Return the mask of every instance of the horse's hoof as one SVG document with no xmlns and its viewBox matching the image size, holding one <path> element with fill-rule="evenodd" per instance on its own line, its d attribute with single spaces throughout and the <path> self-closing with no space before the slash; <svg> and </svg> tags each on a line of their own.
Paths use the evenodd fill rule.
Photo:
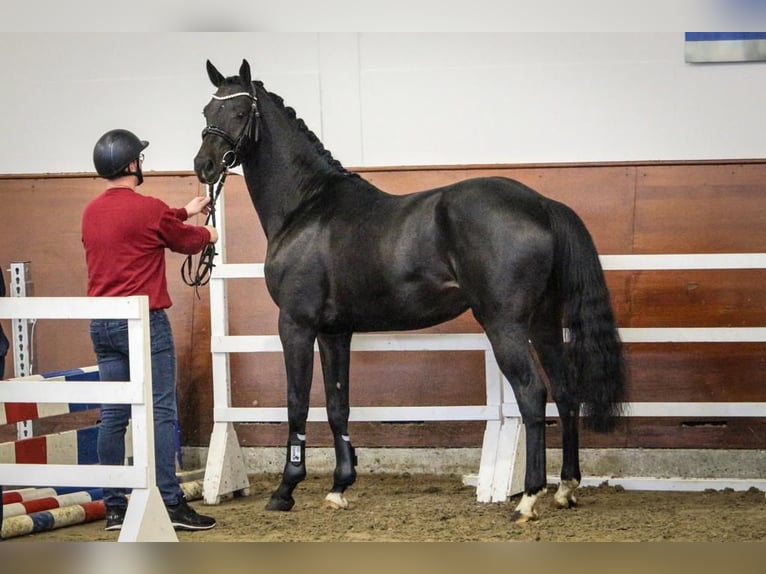
<svg viewBox="0 0 766 574">
<path fill-rule="evenodd" d="M 348 502 L 346 498 L 340 493 L 331 492 L 326 495 L 324 503 L 324 507 L 334 510 L 348 509 Z"/>
<path fill-rule="evenodd" d="M 521 500 L 515 509 L 512 515 L 512 519 L 518 524 L 522 524 L 531 521 L 538 520 L 539 516 L 535 507 L 537 501 L 539 497 L 545 494 L 547 489 L 543 488 L 537 494 L 524 494 Z"/>
<path fill-rule="evenodd" d="M 513 521 L 517 524 L 524 524 L 531 521 L 537 521 L 539 518 L 538 512 L 534 511 L 530 514 L 524 514 L 518 510 L 515 510 L 511 517 Z"/>
<path fill-rule="evenodd" d="M 290 511 L 293 507 L 295 503 L 294 499 L 291 497 L 287 499 L 272 496 L 265 507 L 265 510 L 272 511 Z"/>
<path fill-rule="evenodd" d="M 559 509 L 569 509 L 574 508 L 578 506 L 577 500 L 575 496 L 570 494 L 569 496 L 559 496 L 558 493 L 554 497 L 554 506 Z"/>
<path fill-rule="evenodd" d="M 566 480 L 561 482 L 557 491 L 554 496 L 554 503 L 557 508 L 564 509 L 572 508 L 577 506 L 577 500 L 574 494 L 575 490 L 579 485 L 579 481 L 575 480 Z"/>
<path fill-rule="evenodd" d="M 561 509 L 569 509 L 577 507 L 577 501 L 574 499 L 566 499 L 562 500 L 554 499 L 554 504 L 556 508 Z"/>
</svg>

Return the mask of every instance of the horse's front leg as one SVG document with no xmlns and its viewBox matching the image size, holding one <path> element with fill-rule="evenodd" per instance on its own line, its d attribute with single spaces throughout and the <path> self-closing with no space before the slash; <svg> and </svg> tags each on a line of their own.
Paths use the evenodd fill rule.
<svg viewBox="0 0 766 574">
<path fill-rule="evenodd" d="M 287 394 L 289 434 L 285 467 L 280 485 L 272 494 L 266 506 L 266 510 L 290 511 L 294 505 L 293 492 L 296 487 L 306 476 L 305 452 L 306 434 L 306 423 L 309 409 L 310 393 L 313 371 L 313 346 L 316 334 L 311 330 L 298 325 L 280 314 L 279 325 L 279 333 L 283 347 L 287 378 Z"/>
<path fill-rule="evenodd" d="M 344 495 L 345 490 L 354 483 L 356 478 L 355 467 L 357 463 L 354 449 L 351 443 L 348 430 L 349 406 L 349 370 L 351 333 L 336 335 L 319 335 L 318 340 L 323 372 L 328 420 L 333 435 L 336 460 L 336 465 L 333 476 L 334 480 L 331 492 L 325 498 L 327 506 L 334 509 L 347 508 L 348 503 Z"/>
</svg>

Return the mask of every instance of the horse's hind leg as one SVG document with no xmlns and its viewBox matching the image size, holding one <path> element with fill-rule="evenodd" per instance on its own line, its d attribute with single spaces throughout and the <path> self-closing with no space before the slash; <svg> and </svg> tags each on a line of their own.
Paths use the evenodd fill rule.
<svg viewBox="0 0 766 574">
<path fill-rule="evenodd" d="M 327 506 L 335 509 L 348 507 L 348 502 L 342 493 L 355 482 L 356 476 L 355 467 L 357 463 L 355 453 L 349 437 L 348 429 L 349 407 L 349 370 L 351 333 L 338 335 L 319 335 L 318 340 L 323 372 L 328 420 L 333 435 L 336 460 L 336 465 L 333 476 L 334 480 L 332 489 L 325 499 Z"/>
<path fill-rule="evenodd" d="M 576 505 L 575 491 L 581 480 L 581 473 L 579 463 L 579 404 L 574 382 L 566 362 L 560 317 L 560 313 L 555 308 L 556 297 L 548 297 L 536 313 L 531 325 L 531 339 L 541 364 L 547 375 L 553 397 L 558 409 L 561 423 L 562 441 L 562 456 L 561 481 L 554 498 L 555 504 L 563 509 Z"/>
<path fill-rule="evenodd" d="M 536 519 L 538 515 L 535 507 L 538 497 L 545 493 L 546 484 L 545 433 L 545 407 L 547 391 L 539 375 L 529 349 L 527 324 L 523 323 L 509 324 L 485 325 L 485 330 L 492 345 L 499 367 L 511 385 L 521 413 L 526 432 L 526 464 L 524 494 L 513 514 L 513 519 L 520 523 Z"/>
</svg>

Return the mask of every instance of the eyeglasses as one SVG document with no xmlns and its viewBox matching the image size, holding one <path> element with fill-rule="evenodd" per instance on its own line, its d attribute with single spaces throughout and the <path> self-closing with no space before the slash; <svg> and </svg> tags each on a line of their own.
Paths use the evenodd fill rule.
<svg viewBox="0 0 766 574">
<path fill-rule="evenodd" d="M 142 153 L 140 153 L 138 157 L 138 160 L 141 162 L 143 162 L 144 158 L 144 154 Z"/>
</svg>

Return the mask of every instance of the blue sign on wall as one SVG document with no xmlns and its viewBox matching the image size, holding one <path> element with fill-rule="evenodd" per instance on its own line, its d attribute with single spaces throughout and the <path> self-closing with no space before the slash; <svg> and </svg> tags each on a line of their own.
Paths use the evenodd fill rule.
<svg viewBox="0 0 766 574">
<path fill-rule="evenodd" d="M 691 63 L 732 62 L 766 61 L 766 32 L 686 32 L 685 37 L 685 61 Z"/>
</svg>

